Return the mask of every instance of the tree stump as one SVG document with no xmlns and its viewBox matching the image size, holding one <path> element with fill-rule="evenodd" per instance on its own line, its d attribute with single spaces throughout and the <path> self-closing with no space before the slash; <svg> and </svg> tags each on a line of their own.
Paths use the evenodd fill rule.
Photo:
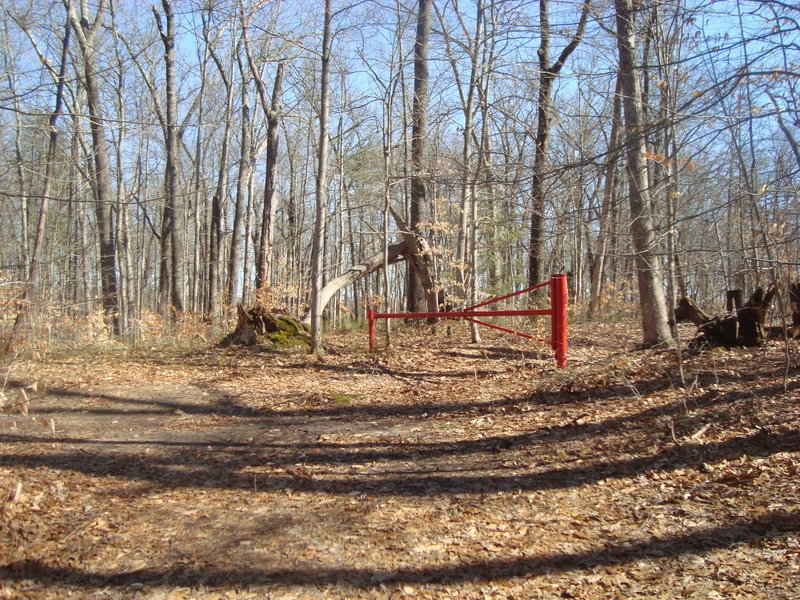
<svg viewBox="0 0 800 600">
<path fill-rule="evenodd" d="M 698 308 L 694 302 L 687 298 L 681 298 L 675 310 L 676 321 L 689 320 L 697 325 L 698 329 L 694 339 L 691 343 L 692 346 L 753 347 L 762 345 L 766 338 L 765 322 L 767 313 L 777 290 L 773 287 L 766 289 L 758 287 L 744 306 L 724 315 L 709 315 Z"/>
<path fill-rule="evenodd" d="M 675 322 L 690 321 L 699 327 L 711 321 L 714 317 L 706 313 L 701 309 L 689 298 L 683 297 L 678 300 L 677 305 L 674 311 L 675 318 Z"/>
<path fill-rule="evenodd" d="M 791 323 L 788 336 L 793 339 L 800 337 L 800 282 L 796 282 L 789 285 L 789 299 L 791 315 Z"/>
<path fill-rule="evenodd" d="M 237 327 L 218 343 L 219 347 L 227 347 L 233 345 L 251 346 L 258 345 L 264 345 L 274 348 L 310 348 L 311 344 L 310 331 L 308 326 L 286 314 L 270 311 L 260 305 L 245 310 L 241 305 L 237 305 Z"/>
</svg>

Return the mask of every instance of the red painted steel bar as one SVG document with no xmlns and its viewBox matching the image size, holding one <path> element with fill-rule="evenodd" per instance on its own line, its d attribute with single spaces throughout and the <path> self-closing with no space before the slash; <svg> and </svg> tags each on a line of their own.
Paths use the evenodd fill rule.
<svg viewBox="0 0 800 600">
<path fill-rule="evenodd" d="M 373 309 L 369 309 L 368 312 L 369 339 L 369 346 L 371 354 L 375 351 L 376 344 L 375 339 L 375 327 L 374 320 L 375 314 Z"/>
<path fill-rule="evenodd" d="M 495 324 L 483 321 L 469 317 L 465 317 L 465 320 L 484 326 L 496 329 L 504 332 L 513 334 L 524 338 L 533 340 L 537 340 L 534 336 Z M 540 341 L 547 341 L 545 340 L 538 340 Z"/>
<path fill-rule="evenodd" d="M 548 316 L 552 314 L 551 309 L 533 309 L 529 310 L 497 310 L 475 311 L 426 312 L 390 313 L 374 313 L 373 318 L 410 318 L 414 319 L 429 318 L 464 318 L 474 316 L 482 316 L 486 317 L 497 316 Z"/>
<path fill-rule="evenodd" d="M 472 310 L 476 308 L 501 301 L 505 299 L 538 289 L 545 286 L 551 285 L 551 281 L 547 281 L 515 292 L 510 293 L 506 295 L 499 297 L 490 299 L 483 302 L 466 308 L 467 311 Z"/>
<path fill-rule="evenodd" d="M 550 344 L 554 351 L 558 367 L 566 367 L 567 341 L 567 274 L 553 274 L 550 281 L 477 304 L 462 311 L 439 312 L 375 313 L 373 309 L 368 309 L 369 342 L 370 352 L 374 352 L 376 347 L 374 319 L 381 318 L 462 318 L 469 321 L 529 339 L 538 339 L 528 334 L 474 318 L 478 316 L 486 317 L 497 316 L 551 316 L 551 335 Z M 518 310 L 473 310 L 476 308 L 487 305 L 546 286 L 550 285 L 550 309 Z"/>
<path fill-rule="evenodd" d="M 555 274 L 551 276 L 551 307 L 552 311 L 551 324 L 552 345 L 558 367 L 566 367 L 567 341 L 567 274 Z"/>
</svg>

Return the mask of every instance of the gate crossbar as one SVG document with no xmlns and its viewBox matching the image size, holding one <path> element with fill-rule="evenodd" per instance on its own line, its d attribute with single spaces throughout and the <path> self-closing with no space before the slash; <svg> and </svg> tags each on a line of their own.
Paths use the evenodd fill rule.
<svg viewBox="0 0 800 600">
<path fill-rule="evenodd" d="M 553 274 L 550 280 L 503 296 L 493 298 L 459 311 L 433 312 L 377 313 L 372 309 L 368 310 L 370 352 L 374 352 L 376 344 L 374 323 L 375 319 L 406 318 L 462 318 L 480 325 L 485 326 L 530 339 L 538 339 L 528 334 L 477 319 L 474 317 L 513 316 L 551 316 L 551 335 L 550 344 L 554 351 L 557 364 L 560 368 L 566 366 L 567 337 L 567 276 L 563 274 Z M 550 286 L 550 309 L 515 310 L 474 310 L 511 297 L 535 290 L 545 286 Z"/>
</svg>

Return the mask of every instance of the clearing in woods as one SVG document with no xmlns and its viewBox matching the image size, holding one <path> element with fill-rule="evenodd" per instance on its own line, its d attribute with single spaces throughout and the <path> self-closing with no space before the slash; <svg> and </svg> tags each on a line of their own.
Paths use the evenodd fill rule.
<svg viewBox="0 0 800 600">
<path fill-rule="evenodd" d="M 394 351 L 368 355 L 365 334 L 331 338 L 332 352 L 320 363 L 303 353 L 268 353 L 207 347 L 188 351 L 103 351 L 7 363 L 6 406 L 0 414 L 0 598 L 501 598 L 800 599 L 800 376 L 796 351 L 774 343 L 765 348 L 710 352 L 685 357 L 686 387 L 679 385 L 675 352 L 636 352 L 630 325 L 573 326 L 568 369 L 556 370 L 550 352 L 508 336 L 484 331 L 486 342 L 471 346 L 462 324 L 452 339 L 407 329 L 398 332 Z M 19 387 L 33 384 L 26 416 L 21 413 Z"/>
</svg>

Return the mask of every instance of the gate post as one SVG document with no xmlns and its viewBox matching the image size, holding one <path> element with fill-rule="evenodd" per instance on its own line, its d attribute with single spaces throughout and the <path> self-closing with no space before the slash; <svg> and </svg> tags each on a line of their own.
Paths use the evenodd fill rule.
<svg viewBox="0 0 800 600">
<path fill-rule="evenodd" d="M 375 340 L 374 309 L 368 309 L 368 319 L 369 341 L 369 347 L 370 353 L 375 352 L 376 341 Z"/>
<path fill-rule="evenodd" d="M 551 297 L 551 345 L 554 351 L 558 367 L 566 367 L 567 341 L 567 274 L 553 274 L 551 277 L 550 287 Z"/>
</svg>

